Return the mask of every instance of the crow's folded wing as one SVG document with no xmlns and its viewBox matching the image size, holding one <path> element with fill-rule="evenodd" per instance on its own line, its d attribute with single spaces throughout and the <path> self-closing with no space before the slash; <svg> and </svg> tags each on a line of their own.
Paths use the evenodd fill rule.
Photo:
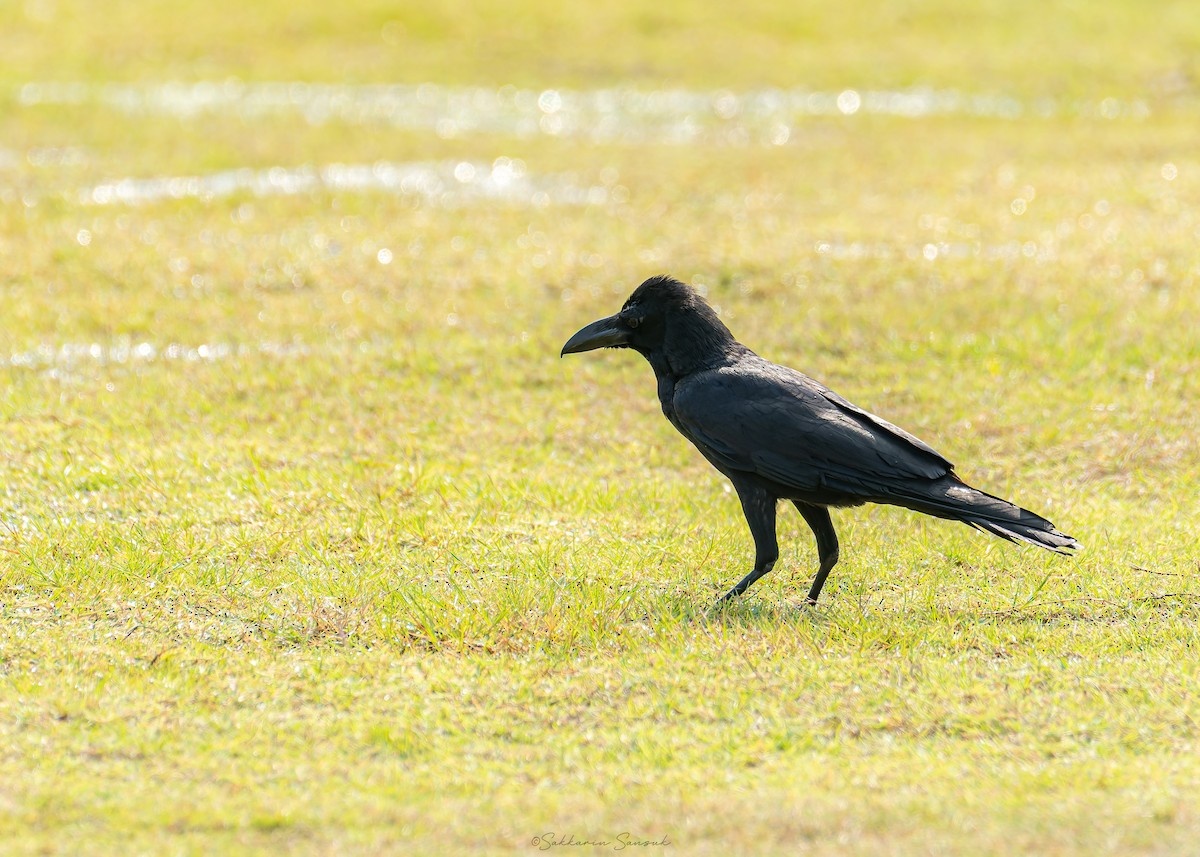
<svg viewBox="0 0 1200 857">
<path fill-rule="evenodd" d="M 863 410 L 799 372 L 753 357 L 728 366 L 684 378 L 675 389 L 673 409 L 680 428 L 722 469 L 755 473 L 778 483 L 804 491 L 833 490 L 867 498 L 890 494 L 908 480 L 935 480 L 952 471 L 951 463 L 922 441 L 882 419 Z"/>
</svg>

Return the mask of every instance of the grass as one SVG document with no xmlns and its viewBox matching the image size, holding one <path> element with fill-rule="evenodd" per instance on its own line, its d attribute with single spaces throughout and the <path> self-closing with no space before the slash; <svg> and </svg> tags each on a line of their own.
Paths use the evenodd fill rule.
<svg viewBox="0 0 1200 857">
<path fill-rule="evenodd" d="M 323 13 L 271 2 L 252 6 L 30 3 L 0 7 L 0 840 L 6 853 L 607 853 L 633 837 L 640 853 L 1187 854 L 1200 833 L 1196 520 L 1200 297 L 1200 162 L 1194 152 L 1196 18 L 1174 3 L 1148 17 L 1132 2 L 1052 11 L 1039 4 L 797 8 L 751 3 L 735 18 L 689 6 L 444 4 L 434 13 L 356 1 Z M 644 276 L 666 271 L 702 285 L 740 339 L 933 442 L 971 482 L 1045 514 L 1086 546 L 1072 561 L 990 540 L 965 528 L 878 506 L 835 513 L 844 552 L 816 610 L 802 607 L 816 553 L 802 520 L 781 512 L 781 563 L 738 604 L 714 614 L 711 602 L 748 569 L 752 549 L 734 495 L 660 416 L 648 368 L 635 355 L 607 351 L 559 361 L 558 348 L 581 325 L 613 310 Z M 28 81 L 221 81 L 392 82 L 554 87 L 897 89 L 920 84 L 1025 99 L 1143 99 L 1146 117 L 820 116 L 796 121 L 786 146 L 621 144 L 482 132 L 451 137 L 343 118 L 309 124 L 299 113 L 126 114 L 100 103 L 21 105 L 18 88 Z M 527 198 L 445 205 L 418 196 L 325 190 L 109 205 L 81 204 L 79 190 L 114 180 L 339 163 L 488 161 L 520 157 L 531 176 L 607 190 L 601 204 L 534 204 Z"/>
</svg>

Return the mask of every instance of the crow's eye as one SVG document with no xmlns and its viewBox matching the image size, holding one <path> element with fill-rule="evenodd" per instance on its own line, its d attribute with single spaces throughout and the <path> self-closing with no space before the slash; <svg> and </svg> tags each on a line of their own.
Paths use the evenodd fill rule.
<svg viewBox="0 0 1200 857">
<path fill-rule="evenodd" d="M 640 323 L 640 318 L 634 316 L 627 319 L 626 320 L 627 325 L 631 328 L 637 328 Z"/>
</svg>

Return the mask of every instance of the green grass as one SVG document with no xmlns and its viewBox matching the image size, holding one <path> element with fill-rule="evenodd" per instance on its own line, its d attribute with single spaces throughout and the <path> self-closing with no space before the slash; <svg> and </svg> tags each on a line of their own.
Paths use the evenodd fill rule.
<svg viewBox="0 0 1200 857">
<path fill-rule="evenodd" d="M 1200 492 L 1200 162 L 1195 149 L 1197 19 L 1188 4 L 1047 7 L 1038 3 L 783 7 L 750 2 L 728 17 L 690 5 L 439 4 L 437 11 L 358 1 L 336 6 L 31 2 L 0 7 L 0 849 L 6 853 L 536 853 L 535 837 L 609 841 L 609 846 L 550 845 L 555 853 L 609 853 L 629 837 L 670 842 L 630 853 L 731 854 L 1182 854 L 1200 838 L 1200 651 L 1196 497 Z M 835 512 L 844 552 L 816 610 L 801 606 L 817 558 L 804 521 L 785 508 L 778 568 L 728 611 L 711 612 L 713 600 L 748 570 L 753 551 L 734 494 L 660 415 L 649 368 L 634 354 L 609 351 L 558 360 L 565 338 L 660 271 L 702 284 L 737 336 L 763 355 L 799 368 L 936 445 L 969 481 L 1045 514 L 1086 546 L 1074 560 L 1022 548 L 900 510 L 872 507 Z M 454 136 L 288 114 L 127 115 L 98 104 L 21 106 L 17 89 L 28 81 L 226 81 L 396 82 L 553 87 L 894 89 L 923 85 L 1026 99 L 1143 99 L 1143 119 L 846 116 L 797 120 L 786 146 L 625 145 L 483 133 Z M 375 191 L 168 200 L 137 205 L 81 205 L 78 190 L 110 181 L 281 166 L 492 159 L 521 157 L 532 176 L 619 189 L 603 205 L 439 204 Z"/>
</svg>

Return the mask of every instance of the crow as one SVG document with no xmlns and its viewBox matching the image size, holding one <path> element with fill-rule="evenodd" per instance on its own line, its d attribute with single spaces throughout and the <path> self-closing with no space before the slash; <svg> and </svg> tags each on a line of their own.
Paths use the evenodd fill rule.
<svg viewBox="0 0 1200 857">
<path fill-rule="evenodd" d="M 745 592 L 754 582 L 771 571 L 778 558 L 776 515 L 779 500 L 791 501 L 814 533 L 820 564 L 806 601 L 815 604 L 830 571 L 839 559 L 839 544 L 828 508 L 854 506 L 869 502 L 895 505 L 945 519 L 957 520 L 1010 541 L 1026 542 L 1064 555 L 1080 544 L 1036 514 L 965 484 L 947 459 L 913 435 L 863 409 L 798 371 L 767 361 L 736 340 L 708 303 L 691 286 L 664 275 L 643 281 L 616 314 L 585 326 L 567 341 L 559 356 L 604 348 L 631 348 L 649 361 L 657 380 L 658 396 L 665 416 L 736 489 L 755 547 L 755 567 L 720 599 L 719 604 Z"/>
</svg>

